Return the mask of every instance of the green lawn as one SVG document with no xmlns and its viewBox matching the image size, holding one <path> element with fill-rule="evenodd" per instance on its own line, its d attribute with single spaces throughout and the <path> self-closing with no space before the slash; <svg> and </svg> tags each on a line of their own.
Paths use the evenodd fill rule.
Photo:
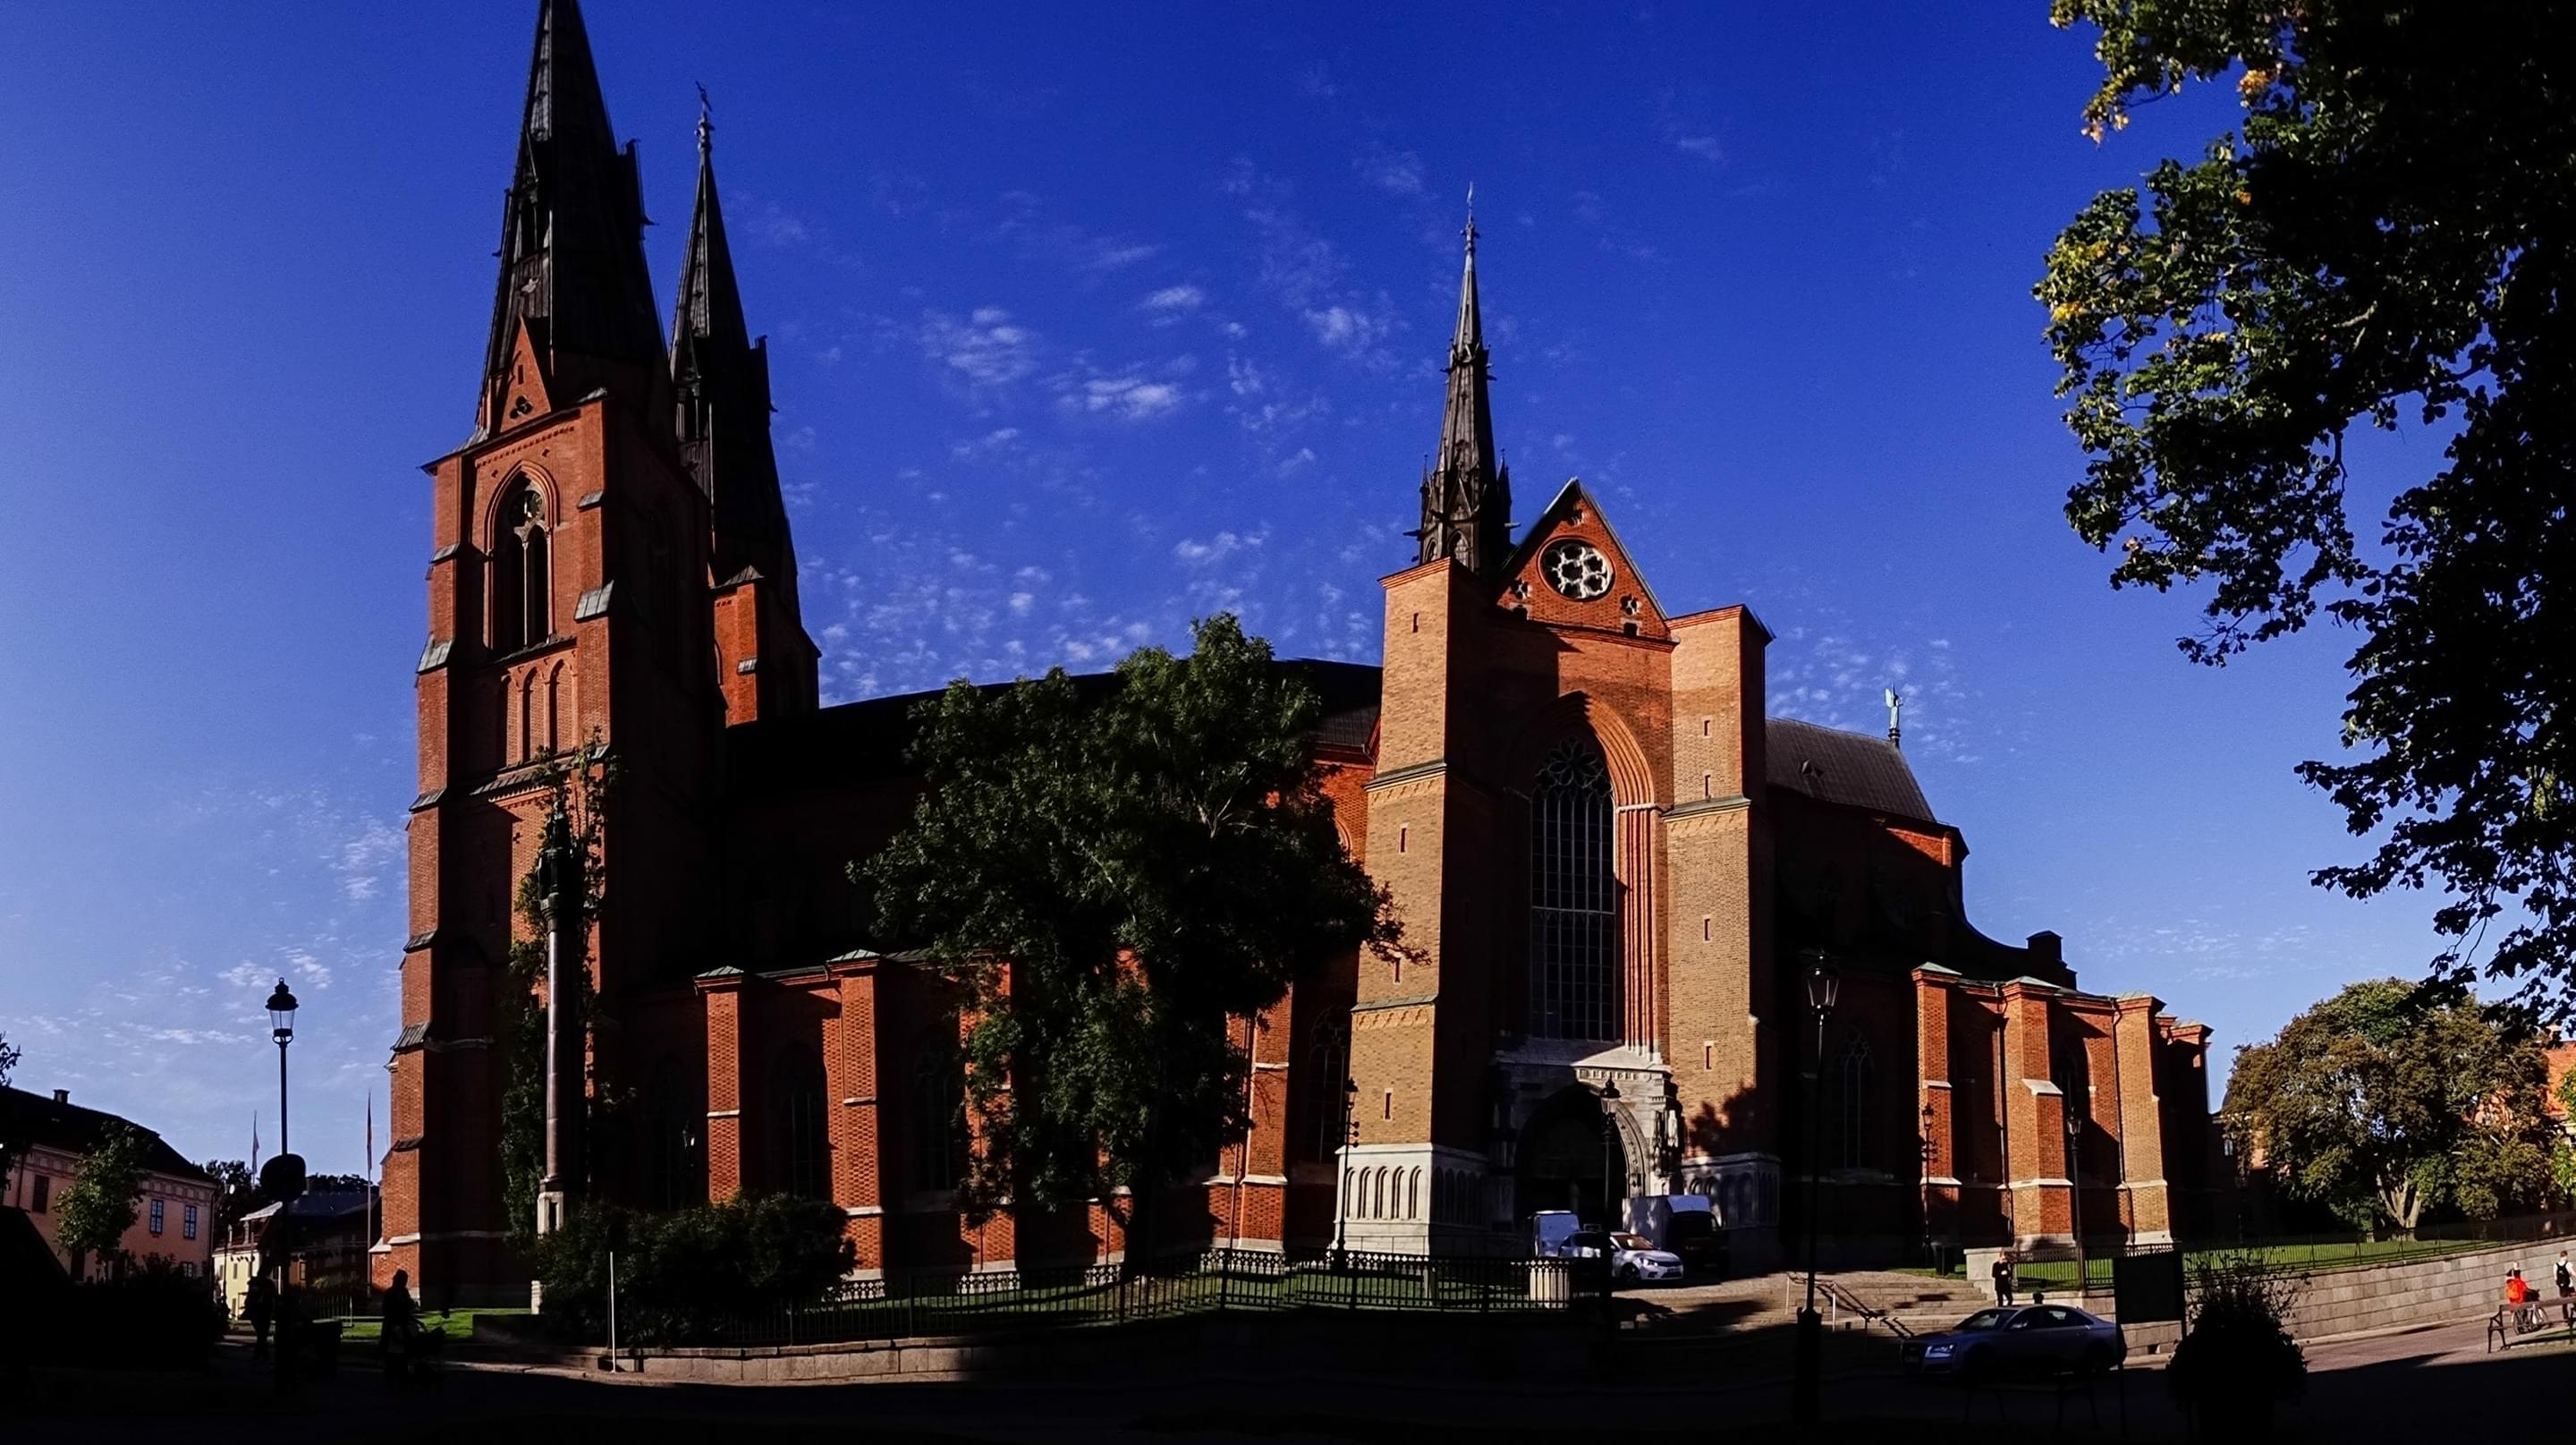
<svg viewBox="0 0 2576 1445">
<path fill-rule="evenodd" d="M 527 1316 L 531 1312 L 524 1308 L 481 1308 L 422 1313 L 420 1319 L 424 1326 L 442 1329 L 453 1340 L 460 1341 L 472 1337 L 474 1319 L 481 1316 Z M 375 1341 L 381 1336 L 381 1315 L 347 1317 L 343 1321 L 343 1341 Z"/>
<path fill-rule="evenodd" d="M 2347 1268 L 2435 1257 L 2495 1247 L 2495 1241 L 2384 1239 L 2249 1244 L 2241 1250 L 2227 1248 L 2186 1251 L 2184 1262 L 2187 1274 L 2206 1261 L 2241 1253 L 2255 1256 L 2274 1269 L 2310 1271 Z M 2016 1269 L 2016 1280 L 2023 1291 L 2066 1291 L 2074 1288 L 2077 1264 L 2073 1259 L 2023 1262 Z M 2088 1256 L 2083 1262 L 2086 1287 L 2108 1290 L 2114 1277 L 2112 1256 Z M 1941 1278 L 1933 1269 L 1913 1267 L 1900 1272 Z"/>
</svg>

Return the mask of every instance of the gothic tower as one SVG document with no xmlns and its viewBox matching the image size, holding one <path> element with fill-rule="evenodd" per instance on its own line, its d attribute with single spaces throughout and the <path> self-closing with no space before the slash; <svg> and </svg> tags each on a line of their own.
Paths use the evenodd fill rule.
<svg viewBox="0 0 2576 1445">
<path fill-rule="evenodd" d="M 505 1296 L 527 1277 L 506 1258 L 500 1115 L 513 1064 L 500 1037 L 508 991 L 529 986 L 508 967 L 512 946 L 535 932 L 512 906 L 535 855 L 559 762 L 574 756 L 607 765 L 615 779 L 600 820 L 601 901 L 583 949 L 597 1000 L 589 1063 L 596 1078 L 615 1074 L 618 1010 L 631 993 L 700 968 L 713 906 L 703 895 L 714 871 L 705 822 L 723 713 L 710 634 L 711 506 L 673 434 L 673 385 L 645 267 L 636 150 L 616 145 L 575 0 L 542 0 L 504 224 L 499 277 L 472 436 L 425 469 L 434 481 L 428 641 L 418 667 L 419 790 L 410 816 L 410 932 L 403 955 L 403 1029 L 397 1041 L 380 1278 L 403 1266 L 426 1297 Z M 603 1163 L 567 1166 L 575 1198 Z"/>
</svg>

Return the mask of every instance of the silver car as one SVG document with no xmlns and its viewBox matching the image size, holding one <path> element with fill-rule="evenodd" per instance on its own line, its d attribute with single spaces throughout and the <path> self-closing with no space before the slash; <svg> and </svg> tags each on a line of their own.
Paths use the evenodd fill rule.
<svg viewBox="0 0 2576 1445">
<path fill-rule="evenodd" d="M 2125 1341 L 2117 1324 L 2070 1305 L 2045 1303 L 1980 1309 L 1952 1329 L 1907 1340 L 1902 1357 L 1926 1374 L 1955 1375 L 1970 1379 L 2069 1372 L 2099 1373 L 2118 1366 L 2125 1357 Z"/>
</svg>

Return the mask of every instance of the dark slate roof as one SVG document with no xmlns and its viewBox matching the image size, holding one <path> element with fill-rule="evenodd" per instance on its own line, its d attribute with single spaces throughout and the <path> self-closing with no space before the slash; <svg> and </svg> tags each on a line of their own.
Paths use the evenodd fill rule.
<svg viewBox="0 0 2576 1445">
<path fill-rule="evenodd" d="M 1831 803 L 1928 822 L 1938 822 L 1899 748 L 1883 738 L 1833 729 L 1796 719 L 1775 717 L 1766 720 L 1768 786 Z"/>
<path fill-rule="evenodd" d="M 819 782 L 852 783 L 910 775 L 904 756 L 914 736 L 913 708 L 937 692 L 922 692 L 847 702 L 811 713 L 766 719 L 725 730 L 730 776 L 748 794 L 804 791 Z M 1274 665 L 1302 679 L 1318 694 L 1322 714 L 1316 729 L 1319 744 L 1363 748 L 1375 726 L 1380 694 L 1380 669 L 1373 665 L 1314 659 L 1290 659 Z M 1097 696 L 1116 684 L 1115 672 L 1078 675 L 1072 679 L 1085 696 Z"/>
<path fill-rule="evenodd" d="M 375 1204 L 374 1195 L 367 1189 L 334 1187 L 314 1190 L 289 1201 L 273 1202 L 244 1216 L 246 1220 L 273 1218 L 281 1211 L 302 1222 L 321 1222 L 364 1213 Z"/>
<path fill-rule="evenodd" d="M 96 1146 L 110 1123 L 125 1122 L 118 1116 L 16 1088 L 0 1089 L 0 1114 L 5 1114 L 11 1135 L 32 1145 L 84 1156 Z M 213 1183 L 203 1171 L 175 1150 L 155 1132 L 135 1124 L 146 1140 L 145 1167 L 154 1172 L 191 1181 Z"/>
</svg>

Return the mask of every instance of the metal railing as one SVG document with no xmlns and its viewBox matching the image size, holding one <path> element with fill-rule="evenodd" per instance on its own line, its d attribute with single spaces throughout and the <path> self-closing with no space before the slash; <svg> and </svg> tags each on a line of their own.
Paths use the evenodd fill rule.
<svg viewBox="0 0 2576 1445">
<path fill-rule="evenodd" d="M 880 1279 L 845 1282 L 812 1299 L 712 1320 L 655 1319 L 639 1311 L 631 1322 L 648 1343 L 753 1348 L 1119 1324 L 1222 1312 L 1383 1311 L 1494 1315 L 1558 1314 L 1606 1294 L 1607 1277 L 1576 1260 L 1419 1256 L 1356 1251 L 1312 1256 L 1220 1248 L 1133 1268 L 1117 1263 L 987 1272 L 910 1271 Z"/>
</svg>

